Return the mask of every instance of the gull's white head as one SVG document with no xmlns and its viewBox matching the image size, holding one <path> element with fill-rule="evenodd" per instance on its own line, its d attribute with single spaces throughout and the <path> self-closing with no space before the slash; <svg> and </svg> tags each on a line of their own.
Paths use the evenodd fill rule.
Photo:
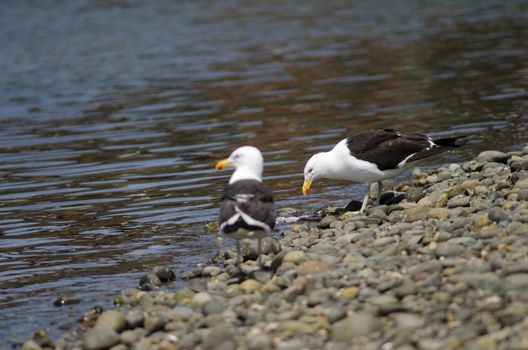
<svg viewBox="0 0 528 350">
<path fill-rule="evenodd" d="M 263 157 L 260 151 L 256 147 L 248 146 L 242 146 L 233 151 L 229 157 L 216 163 L 216 169 L 221 170 L 225 168 L 232 167 L 236 169 L 229 182 L 230 184 L 238 180 L 251 179 L 261 181 L 263 169 Z"/>
<path fill-rule="evenodd" d="M 304 181 L 302 189 L 302 193 L 305 195 L 308 195 L 313 181 L 318 178 L 323 176 L 325 159 L 325 152 L 321 152 L 314 155 L 309 159 L 305 166 L 304 171 Z"/>
</svg>

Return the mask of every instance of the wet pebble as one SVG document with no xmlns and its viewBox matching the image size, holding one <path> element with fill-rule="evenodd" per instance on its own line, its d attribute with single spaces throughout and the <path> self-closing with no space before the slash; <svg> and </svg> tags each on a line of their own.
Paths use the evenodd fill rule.
<svg viewBox="0 0 528 350">
<path fill-rule="evenodd" d="M 142 277 L 139 282 L 140 288 L 140 289 L 145 290 L 151 290 L 162 285 L 162 282 L 160 278 L 156 275 L 152 273 L 148 273 L 148 274 Z"/>
<path fill-rule="evenodd" d="M 157 266 L 153 268 L 152 273 L 153 274 L 157 276 L 160 280 L 162 282 L 166 282 L 173 281 L 175 278 L 175 274 L 170 268 L 163 266 Z"/>
<path fill-rule="evenodd" d="M 335 221 L 338 219 L 337 218 L 333 216 L 327 216 L 322 219 L 321 220 L 318 225 L 318 228 L 323 229 L 325 229 L 330 228 L 331 224 Z"/>
<path fill-rule="evenodd" d="M 42 347 L 38 345 L 35 341 L 31 340 L 27 340 L 29 341 L 24 342 L 21 347 L 20 349 L 23 350 L 42 350 Z"/>
</svg>

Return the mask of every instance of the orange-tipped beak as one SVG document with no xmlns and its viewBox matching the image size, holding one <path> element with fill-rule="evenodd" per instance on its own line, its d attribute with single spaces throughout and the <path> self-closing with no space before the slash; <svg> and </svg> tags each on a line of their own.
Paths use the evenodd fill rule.
<svg viewBox="0 0 528 350">
<path fill-rule="evenodd" d="M 225 160 L 218 161 L 215 166 L 216 169 L 218 170 L 222 170 L 232 165 L 230 161 L 227 159 L 223 159 Z"/>
<path fill-rule="evenodd" d="M 311 185 L 312 183 L 312 179 L 307 179 L 309 180 L 305 180 L 302 187 L 302 192 L 305 196 L 309 194 Z"/>
</svg>

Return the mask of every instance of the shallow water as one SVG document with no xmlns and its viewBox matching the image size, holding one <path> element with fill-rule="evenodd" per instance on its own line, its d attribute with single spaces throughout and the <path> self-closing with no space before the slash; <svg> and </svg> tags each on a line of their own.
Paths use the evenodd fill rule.
<svg viewBox="0 0 528 350">
<path fill-rule="evenodd" d="M 227 1 L 223 2 L 55 1 L 51 4 L 26 0 L 13 2 L 0 11 L 0 69 L 0 322 L 1 344 L 12 345 L 30 337 L 35 330 L 44 326 L 55 336 L 73 327 L 81 314 L 95 304 L 108 303 L 122 288 L 135 287 L 140 275 L 159 263 L 180 271 L 209 259 L 219 245 L 214 234 L 207 233 L 204 225 L 217 217 L 217 198 L 230 173 L 214 171 L 213 164 L 240 144 L 252 144 L 265 151 L 265 181 L 274 189 L 279 207 L 293 207 L 307 213 L 326 205 L 340 205 L 362 196 L 366 186 L 325 182 L 315 183 L 311 197 L 301 197 L 302 169 L 310 154 L 327 149 L 353 131 L 373 127 L 392 127 L 411 132 L 426 132 L 432 135 L 470 134 L 474 139 L 467 147 L 428 161 L 426 167 L 465 160 L 484 149 L 511 150 L 527 141 L 528 53 L 528 5 L 522 1 L 451 1 L 423 2 L 389 1 L 281 2 Z M 52 302 L 59 296 L 80 298 L 80 304 L 58 308 Z"/>
</svg>

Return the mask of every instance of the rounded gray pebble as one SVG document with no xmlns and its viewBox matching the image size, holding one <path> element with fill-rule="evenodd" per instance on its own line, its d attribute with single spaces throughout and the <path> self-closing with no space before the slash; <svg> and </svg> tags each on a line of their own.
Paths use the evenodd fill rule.
<svg viewBox="0 0 528 350">
<path fill-rule="evenodd" d="M 455 244 L 449 243 L 442 243 L 437 246 L 436 254 L 439 258 L 441 256 L 448 257 L 455 256 L 459 256 L 466 250 L 463 246 Z"/>
<path fill-rule="evenodd" d="M 88 350 L 101 350 L 108 349 L 113 346 L 120 342 L 120 338 L 118 334 L 114 330 L 107 328 L 94 328 L 89 330 L 85 333 L 83 337 L 82 342 L 83 349 Z"/>
<path fill-rule="evenodd" d="M 347 313 L 345 309 L 346 308 L 331 308 L 327 310 L 326 309 L 325 314 L 329 322 L 332 323 L 336 322 L 346 317 Z"/>
<path fill-rule="evenodd" d="M 134 309 L 129 311 L 125 317 L 126 325 L 127 323 L 128 328 L 135 328 L 141 326 L 144 318 L 143 311 L 139 309 Z"/>
<path fill-rule="evenodd" d="M 448 200 L 447 205 L 449 207 L 465 207 L 469 206 L 470 202 L 470 197 L 468 196 L 457 196 Z"/>
<path fill-rule="evenodd" d="M 505 210 L 499 207 L 493 207 L 488 210 L 488 216 L 490 220 L 494 222 L 509 221 L 510 217 L 509 216 Z"/>
<path fill-rule="evenodd" d="M 175 344 L 179 347 L 177 348 L 186 349 L 194 349 L 196 344 L 200 341 L 200 337 L 195 334 L 186 334 L 180 339 Z"/>
<path fill-rule="evenodd" d="M 355 313 L 342 320 L 335 323 L 332 328 L 331 337 L 333 341 L 345 341 L 349 342 L 360 336 L 365 336 L 379 329 L 382 325 L 379 320 L 369 313 L 362 312 L 360 313 Z"/>
<path fill-rule="evenodd" d="M 248 349 L 251 350 L 264 350 L 271 349 L 273 345 L 273 341 L 271 337 L 269 335 L 265 334 L 258 334 L 248 340 Z"/>
<path fill-rule="evenodd" d="M 488 151 L 484 151 L 479 154 L 476 159 L 480 161 L 489 162 L 494 162 L 505 163 L 509 157 L 506 153 L 498 151 L 490 150 Z"/>
<path fill-rule="evenodd" d="M 292 339 L 279 344 L 277 348 L 277 350 L 299 350 L 306 349 L 306 344 L 300 339 Z"/>
<path fill-rule="evenodd" d="M 124 344 L 132 344 L 138 341 L 140 338 L 141 337 L 139 333 L 134 331 L 135 330 L 126 330 L 120 334 L 120 341 Z"/>
<path fill-rule="evenodd" d="M 214 299 L 207 302 L 203 305 L 202 310 L 203 314 L 207 316 L 208 315 L 220 313 L 224 310 L 226 306 L 224 301 L 218 299 Z"/>
<path fill-rule="evenodd" d="M 216 350 L 221 349 L 225 350 L 232 349 L 236 349 L 236 344 L 234 343 L 233 336 L 230 329 L 227 324 L 219 324 L 214 327 L 208 331 L 203 340 L 203 347 L 206 349 L 214 349 Z"/>
</svg>

